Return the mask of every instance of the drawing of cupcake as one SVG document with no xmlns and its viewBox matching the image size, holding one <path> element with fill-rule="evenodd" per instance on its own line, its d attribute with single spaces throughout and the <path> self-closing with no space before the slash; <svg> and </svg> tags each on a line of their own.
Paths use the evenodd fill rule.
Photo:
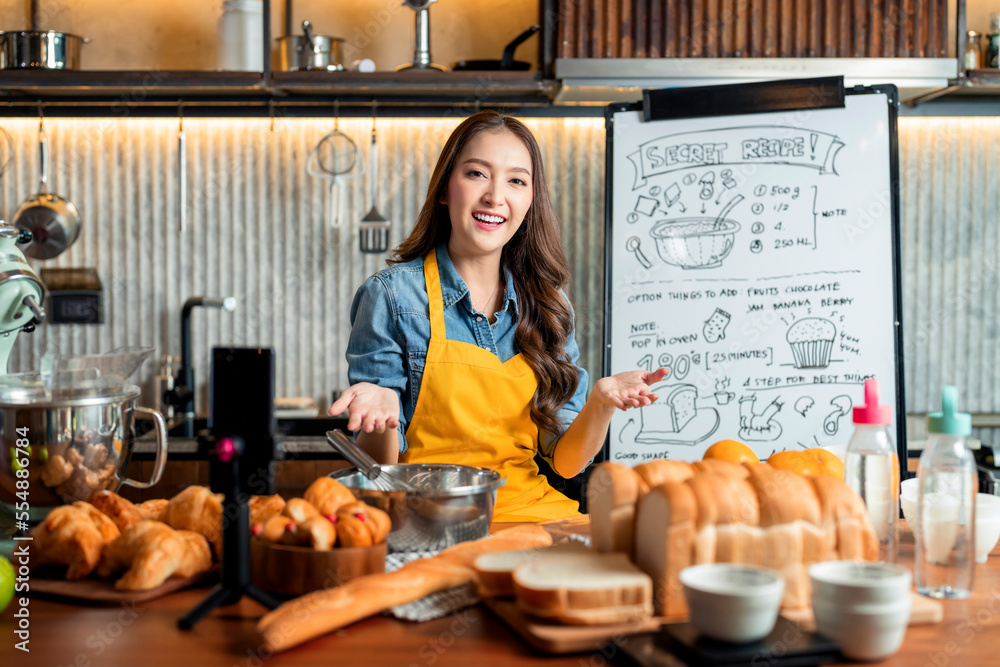
<svg viewBox="0 0 1000 667">
<path fill-rule="evenodd" d="M 813 317 L 800 320 L 794 323 L 789 329 L 786 335 L 786 339 L 790 346 L 792 351 L 796 368 L 826 368 L 829 364 L 834 341 L 836 337 L 836 328 L 833 323 L 826 319 Z"/>
</svg>

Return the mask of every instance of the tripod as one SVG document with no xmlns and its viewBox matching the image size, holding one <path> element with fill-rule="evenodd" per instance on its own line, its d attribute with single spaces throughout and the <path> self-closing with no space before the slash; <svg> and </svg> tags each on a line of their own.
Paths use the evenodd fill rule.
<svg viewBox="0 0 1000 667">
<path fill-rule="evenodd" d="M 225 437 L 214 441 L 211 477 L 220 481 L 225 494 L 223 505 L 223 552 L 221 582 L 213 588 L 205 598 L 177 622 L 180 629 L 190 629 L 208 613 L 218 607 L 237 603 L 245 594 L 271 610 L 279 604 L 274 598 L 250 584 L 249 557 L 249 509 L 247 503 L 248 496 L 242 489 L 239 465 L 244 446 L 242 439 L 235 437 Z M 208 436 L 203 439 L 210 442 L 213 438 Z"/>
</svg>

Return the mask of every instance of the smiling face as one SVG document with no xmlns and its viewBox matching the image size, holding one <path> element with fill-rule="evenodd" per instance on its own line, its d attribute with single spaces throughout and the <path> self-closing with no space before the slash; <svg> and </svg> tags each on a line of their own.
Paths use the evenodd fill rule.
<svg viewBox="0 0 1000 667">
<path fill-rule="evenodd" d="M 517 136 L 507 130 L 484 131 L 470 139 L 456 159 L 442 203 L 447 204 L 452 230 L 448 246 L 451 254 L 466 257 L 500 254 L 504 246 L 519 229 L 532 202 L 533 192 L 533 166 L 529 150 Z"/>
</svg>

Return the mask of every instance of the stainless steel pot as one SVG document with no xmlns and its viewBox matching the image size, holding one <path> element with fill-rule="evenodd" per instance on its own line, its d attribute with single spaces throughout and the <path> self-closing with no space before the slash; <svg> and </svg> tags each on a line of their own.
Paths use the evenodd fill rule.
<svg viewBox="0 0 1000 667">
<path fill-rule="evenodd" d="M 339 71 L 344 69 L 341 54 L 343 39 L 326 35 L 313 35 L 310 23 L 306 19 L 303 23 L 303 35 L 287 35 L 278 39 L 280 57 L 279 62 L 279 69 L 285 71 L 316 70 Z"/>
<path fill-rule="evenodd" d="M 89 39 L 68 33 L 53 31 L 30 30 L 0 32 L 0 69 L 55 69 L 78 70 L 80 66 L 81 44 L 89 42 Z"/>
<path fill-rule="evenodd" d="M 40 520 L 51 507 L 89 498 L 96 491 L 107 489 L 114 491 L 125 485 L 141 488 L 151 487 L 159 481 L 167 459 L 167 435 L 165 422 L 160 412 L 137 406 L 139 388 L 111 378 L 82 381 L 78 386 L 50 390 L 7 382 L 7 376 L 0 380 L 0 504 L 4 512 L 17 515 L 30 508 L 30 520 Z M 125 478 L 125 471 L 130 461 L 136 438 L 135 413 L 144 413 L 153 417 L 156 433 L 157 452 L 150 481 L 144 482 Z"/>
<path fill-rule="evenodd" d="M 493 515 L 497 491 L 506 481 L 498 472 L 485 468 L 448 464 L 429 463 L 381 465 L 382 472 L 410 485 L 416 491 L 385 491 L 380 489 L 355 467 L 334 472 L 330 476 L 349 488 L 357 498 L 388 513 L 393 523 L 387 540 L 391 552 L 438 550 L 465 541 L 482 538 L 488 534 Z"/>
</svg>

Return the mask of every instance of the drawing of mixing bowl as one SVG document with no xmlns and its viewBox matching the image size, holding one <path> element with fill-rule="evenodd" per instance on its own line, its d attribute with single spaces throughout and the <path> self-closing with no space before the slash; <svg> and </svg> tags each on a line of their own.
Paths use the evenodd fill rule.
<svg viewBox="0 0 1000 667">
<path fill-rule="evenodd" d="M 730 219 L 718 219 L 710 217 L 697 217 L 658 221 L 649 233 L 655 241 L 658 254 L 664 262 L 686 269 L 707 268 L 718 267 L 733 248 L 736 233 L 740 228 L 740 224 Z"/>
</svg>

